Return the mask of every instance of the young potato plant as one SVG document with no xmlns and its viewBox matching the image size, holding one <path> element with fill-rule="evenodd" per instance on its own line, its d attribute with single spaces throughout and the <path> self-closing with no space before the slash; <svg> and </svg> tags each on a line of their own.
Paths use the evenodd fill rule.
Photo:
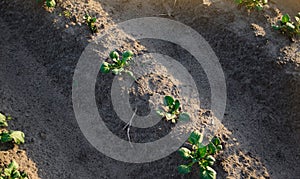
<svg viewBox="0 0 300 179">
<path fill-rule="evenodd" d="M 262 7 L 268 3 L 268 0 L 235 0 L 235 1 L 237 4 L 246 6 L 247 9 L 250 10 L 254 9 L 261 10 L 264 8 Z"/>
<path fill-rule="evenodd" d="M 13 142 L 19 145 L 19 144 L 23 144 L 25 141 L 25 136 L 23 132 L 19 131 L 14 131 L 12 130 L 8 132 L 4 131 L 0 132 L 0 142 L 2 143 Z M 4 114 L 0 113 L 0 127 L 8 127 L 8 125 L 7 120 L 11 120 L 12 119 L 11 116 L 5 116 Z"/>
<path fill-rule="evenodd" d="M 25 141 L 25 135 L 24 133 L 20 131 L 15 131 L 11 130 L 8 132 L 1 132 L 0 135 L 0 142 L 4 143 L 11 142 L 15 142 L 13 143 L 20 145 L 18 144 L 23 144 Z"/>
<path fill-rule="evenodd" d="M 8 127 L 8 123 L 6 122 L 12 119 L 11 116 L 5 116 L 4 114 L 0 113 L 0 127 Z"/>
<path fill-rule="evenodd" d="M 89 28 L 93 34 L 98 32 L 98 29 L 95 23 L 96 23 L 97 20 L 96 17 L 92 17 L 88 14 L 86 14 L 83 18 L 86 22 Z"/>
<path fill-rule="evenodd" d="M 125 67 L 129 65 L 129 63 L 133 56 L 134 55 L 132 51 L 128 50 L 128 51 L 123 52 L 121 58 L 118 53 L 119 52 L 114 51 L 110 52 L 109 56 L 113 63 L 103 62 L 100 68 L 100 70 L 101 72 L 106 74 L 110 72 L 111 72 L 115 75 L 119 75 L 123 72 L 127 73 L 134 78 L 133 73 L 130 71 L 125 69 Z"/>
<path fill-rule="evenodd" d="M 57 5 L 56 4 L 55 0 L 46 0 L 46 6 L 49 8 L 53 8 Z"/>
<path fill-rule="evenodd" d="M 8 167 L 1 170 L 0 171 L 0 179 L 28 179 L 28 177 L 26 173 L 24 172 L 19 171 L 19 166 L 17 162 L 13 161 L 7 166 Z"/>
<path fill-rule="evenodd" d="M 192 145 L 191 150 L 187 148 L 183 147 L 181 147 L 178 151 L 182 158 L 189 161 L 189 163 L 185 165 L 180 165 L 178 168 L 178 172 L 181 174 L 185 174 L 190 173 L 194 164 L 198 164 L 200 172 L 200 178 L 203 179 L 216 179 L 217 172 L 211 167 L 214 165 L 215 159 L 213 156 L 214 155 L 221 150 L 222 150 L 222 146 L 219 138 L 216 137 L 212 138 L 208 145 L 203 145 L 202 143 L 203 139 L 203 135 L 198 131 L 193 131 L 188 139 L 188 143 Z"/>
<path fill-rule="evenodd" d="M 282 16 L 281 20 L 278 21 L 277 24 L 272 26 L 275 30 L 278 30 L 282 32 L 280 33 L 286 34 L 290 37 L 294 37 L 300 35 L 300 12 L 294 17 L 295 19 L 295 21 L 292 21 L 291 16 L 290 18 L 289 14 L 286 14 Z"/>
<path fill-rule="evenodd" d="M 157 113 L 158 114 L 168 121 L 172 121 L 170 122 L 175 123 L 179 120 L 182 121 L 186 121 L 190 119 L 190 115 L 189 114 L 185 112 L 181 112 L 181 109 L 179 100 L 176 99 L 176 101 L 173 97 L 169 96 L 165 96 L 164 99 L 164 104 L 167 108 L 165 111 L 159 110 L 156 111 Z"/>
</svg>

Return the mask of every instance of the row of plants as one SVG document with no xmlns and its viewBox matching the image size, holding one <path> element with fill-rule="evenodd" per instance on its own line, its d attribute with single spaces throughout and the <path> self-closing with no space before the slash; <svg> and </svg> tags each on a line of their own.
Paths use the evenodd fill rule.
<svg viewBox="0 0 300 179">
<path fill-rule="evenodd" d="M 293 18 L 296 20 L 292 20 L 292 19 L 289 14 L 284 14 L 280 20 L 274 25 L 272 25 L 273 29 L 280 31 L 283 34 L 288 36 L 288 37 L 293 39 L 298 37 L 300 34 L 300 13 L 299 13 Z M 250 11 L 255 9 L 260 11 L 264 9 L 262 8 L 270 2 L 267 0 L 233 0 L 241 7 L 245 7 Z M 98 18 L 90 16 L 89 14 L 84 14 L 86 15 L 82 18 L 84 19 L 92 34 L 94 34 L 98 32 L 98 28 L 96 24 Z M 56 4 L 55 0 L 45 0 L 44 2 L 47 8 L 53 8 L 57 5 Z M 70 12 L 66 10 L 67 14 L 66 14 L 64 10 L 65 17 L 70 16 Z M 43 1 L 41 0 L 37 0 L 37 2 Z"/>
<path fill-rule="evenodd" d="M 187 144 L 190 145 L 190 149 L 183 147 L 178 150 L 179 153 L 182 158 L 189 161 L 189 163 L 178 167 L 178 172 L 181 174 L 186 174 L 191 172 L 193 164 L 198 164 L 200 173 L 199 174 L 200 178 L 207 179 L 215 179 L 217 174 L 215 170 L 212 167 L 216 161 L 213 155 L 222 150 L 222 146 L 219 138 L 217 137 L 212 138 L 209 144 L 205 145 L 202 143 L 203 139 L 203 135 L 199 131 L 195 131 L 190 134 Z M 103 62 L 100 68 L 100 71 L 105 74 L 111 73 L 114 75 L 120 75 L 124 72 L 135 78 L 131 71 L 127 69 L 134 55 L 132 51 L 124 51 L 121 55 L 116 51 L 112 51 L 109 55 L 109 61 Z M 171 96 L 165 96 L 163 101 L 164 105 L 160 107 L 163 108 L 156 111 L 158 115 L 162 117 L 162 120 L 175 124 L 179 121 L 187 121 L 191 119 L 189 113 L 182 111 L 181 102 L 177 99 L 175 99 Z"/>
<path fill-rule="evenodd" d="M 276 24 L 272 26 L 274 29 L 279 31 L 283 34 L 285 34 L 291 38 L 298 38 L 296 37 L 300 35 L 300 11 L 294 18 L 294 20 L 291 18 L 289 14 L 284 14 L 281 19 L 281 20 L 278 21 L 277 24 Z"/>
<path fill-rule="evenodd" d="M 90 16 L 87 12 L 83 18 L 84 19 L 86 24 L 89 28 L 92 34 L 94 34 L 98 32 L 98 28 L 96 24 L 97 18 L 95 17 Z M 47 8 L 51 8 L 51 9 L 55 8 L 56 4 L 56 1 L 54 0 L 44 0 L 44 2 L 44 3 Z M 63 13 L 65 17 L 69 17 L 71 16 L 71 12 L 69 11 L 63 11 Z M 43 0 L 36 0 L 38 3 L 43 2 Z M 61 12 L 59 15 L 61 16 Z"/>
<path fill-rule="evenodd" d="M 23 132 L 21 131 L 7 130 L 8 125 L 8 121 L 12 120 L 12 117 L 8 115 L 7 116 L 1 113 L 0 114 L 0 130 L 1 128 L 0 137 L 0 143 L 12 143 L 18 145 L 23 144 L 25 141 L 25 136 Z M 16 161 L 12 160 L 10 164 L 3 168 L 1 169 L 0 167 L 0 179 L 28 179 L 28 175 L 23 171 L 21 171 L 20 172 L 18 163 Z"/>
<path fill-rule="evenodd" d="M 298 38 L 300 35 L 300 11 L 294 18 L 294 19 L 291 18 L 289 14 L 286 14 L 282 15 L 281 19 L 275 24 L 272 25 L 273 29 L 277 30 L 278 31 L 292 39 Z M 264 5 L 268 4 L 268 0 L 235 0 L 236 3 L 240 5 L 238 6 L 244 6 L 250 11 L 254 9 L 261 10 L 263 10 Z"/>
<path fill-rule="evenodd" d="M 244 6 L 250 11 L 254 9 L 261 10 L 263 9 L 264 5 L 268 4 L 268 0 L 235 0 L 236 3 L 240 6 Z"/>
</svg>

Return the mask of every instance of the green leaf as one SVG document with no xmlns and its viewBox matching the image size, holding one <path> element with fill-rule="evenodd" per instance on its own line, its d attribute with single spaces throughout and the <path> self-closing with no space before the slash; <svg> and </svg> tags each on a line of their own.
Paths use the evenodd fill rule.
<svg viewBox="0 0 300 179">
<path fill-rule="evenodd" d="M 164 112 L 160 110 L 156 110 L 156 113 L 162 117 L 165 117 L 165 112 Z"/>
<path fill-rule="evenodd" d="M 180 155 L 183 159 L 188 159 L 192 156 L 191 155 L 190 156 L 191 152 L 188 148 L 182 147 L 178 150 L 178 151 Z"/>
<path fill-rule="evenodd" d="M 174 100 L 173 97 L 169 96 L 165 96 L 164 101 L 165 106 L 169 106 L 169 107 L 173 105 L 174 104 Z"/>
<path fill-rule="evenodd" d="M 112 72 L 114 75 L 118 75 L 125 69 L 121 68 L 118 68 L 120 69 L 113 69 Z"/>
<path fill-rule="evenodd" d="M 235 0 L 236 3 L 241 4 L 243 1 L 244 0 Z"/>
<path fill-rule="evenodd" d="M 267 4 L 268 2 L 268 0 L 263 0 L 263 4 Z"/>
<path fill-rule="evenodd" d="M 220 145 L 221 143 L 220 139 L 217 137 L 213 137 L 211 140 L 212 143 L 216 146 Z"/>
<path fill-rule="evenodd" d="M 216 174 L 217 174 L 215 170 L 208 166 L 205 168 L 200 167 L 200 178 L 203 179 L 216 179 Z"/>
<path fill-rule="evenodd" d="M 213 156 L 210 155 L 206 157 L 206 161 L 207 160 L 209 165 L 212 166 L 216 160 Z"/>
<path fill-rule="evenodd" d="M 167 113 L 166 112 L 165 116 L 167 120 L 171 120 L 176 118 L 177 116 L 175 114 Z"/>
<path fill-rule="evenodd" d="M 51 7 L 55 7 L 56 5 L 56 4 L 55 0 L 46 0 L 46 6 L 50 8 Z"/>
<path fill-rule="evenodd" d="M 104 61 L 100 68 L 100 71 L 103 73 L 109 73 L 110 71 L 109 63 L 105 62 Z"/>
<path fill-rule="evenodd" d="M 280 26 L 276 25 L 272 25 L 272 28 L 276 30 L 280 30 Z"/>
<path fill-rule="evenodd" d="M 256 5 L 257 10 L 261 11 L 262 9 L 263 11 L 263 5 L 259 3 L 259 4 Z"/>
<path fill-rule="evenodd" d="M 21 178 L 19 179 L 28 179 L 28 175 L 24 172 L 21 173 Z"/>
<path fill-rule="evenodd" d="M 284 24 L 290 21 L 290 16 L 287 14 L 286 14 L 282 16 L 282 20 L 281 20 L 283 24 L 284 22 Z"/>
<path fill-rule="evenodd" d="M 12 169 L 13 170 L 17 170 L 19 167 L 18 163 L 13 160 L 8 166 L 8 168 Z"/>
<path fill-rule="evenodd" d="M 178 172 L 181 174 L 186 174 L 191 172 L 191 166 L 185 165 L 180 165 L 178 168 Z"/>
<path fill-rule="evenodd" d="M 7 120 L 12 120 L 12 118 L 9 114 L 7 117 Z"/>
<path fill-rule="evenodd" d="M 180 104 L 179 100 L 175 100 L 175 103 L 173 109 L 175 111 L 179 109 L 180 105 Z"/>
<path fill-rule="evenodd" d="M 295 15 L 295 19 L 297 23 L 300 23 L 300 18 L 296 16 Z"/>
<path fill-rule="evenodd" d="M 222 150 L 223 149 L 222 145 L 219 145 L 216 147 L 218 151 Z"/>
<path fill-rule="evenodd" d="M 202 158 L 207 154 L 207 147 L 206 146 L 198 148 L 197 153 L 201 159 Z"/>
<path fill-rule="evenodd" d="M 203 136 L 200 132 L 196 130 L 197 131 L 193 131 L 190 136 L 188 140 L 192 145 L 199 145 L 203 140 Z"/>
<path fill-rule="evenodd" d="M 111 59 L 115 59 L 118 60 L 119 58 L 119 54 L 115 51 L 111 51 L 109 55 L 109 56 Z"/>
<path fill-rule="evenodd" d="M 179 116 L 179 120 L 182 121 L 189 121 L 190 119 L 190 115 L 187 113 L 181 113 Z"/>
<path fill-rule="evenodd" d="M 125 51 L 122 55 L 122 62 L 124 63 L 134 55 L 132 51 L 128 50 L 129 51 Z"/>
<path fill-rule="evenodd" d="M 20 178 L 21 176 L 20 172 L 17 170 L 16 170 L 12 172 L 12 176 L 10 176 L 14 179 Z"/>
<path fill-rule="evenodd" d="M 95 18 L 97 17 L 93 17 L 92 19 L 91 17 L 91 23 L 95 23 L 97 19 Z"/>
<path fill-rule="evenodd" d="M 13 169 L 11 168 L 5 168 L 4 171 L 4 175 L 7 176 L 11 176 L 11 175 L 13 171 Z"/>
<path fill-rule="evenodd" d="M 10 131 L 10 136 L 14 141 L 16 144 L 23 144 L 25 141 L 25 134 L 23 132 L 19 131 Z"/>
<path fill-rule="evenodd" d="M 11 142 L 13 140 L 9 133 L 5 132 L 2 132 L 0 135 L 0 140 L 2 143 Z"/>
<path fill-rule="evenodd" d="M 212 143 L 211 142 L 207 145 L 209 153 L 210 154 L 214 154 L 218 151 L 217 150 L 216 146 Z"/>
<path fill-rule="evenodd" d="M 1 113 L 0 114 L 0 127 L 7 127 L 8 125 L 7 121 L 6 120 L 6 116 Z"/>
<path fill-rule="evenodd" d="M 289 27 L 291 29 L 295 29 L 295 27 L 292 23 L 288 22 L 287 21 L 286 26 Z"/>
</svg>

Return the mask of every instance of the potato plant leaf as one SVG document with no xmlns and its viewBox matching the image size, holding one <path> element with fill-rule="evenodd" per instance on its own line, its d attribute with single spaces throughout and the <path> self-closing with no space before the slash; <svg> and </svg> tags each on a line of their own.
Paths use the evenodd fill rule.
<svg viewBox="0 0 300 179">
<path fill-rule="evenodd" d="M 119 59 L 119 54 L 115 51 L 111 51 L 109 55 L 110 58 L 113 59 Z"/>
<path fill-rule="evenodd" d="M 174 101 L 173 97 L 169 96 L 165 96 L 164 100 L 164 104 L 167 106 L 172 106 L 174 102 Z"/>
<path fill-rule="evenodd" d="M 214 154 L 218 151 L 217 150 L 216 146 L 212 143 L 210 142 L 208 145 L 208 150 L 210 154 Z"/>
<path fill-rule="evenodd" d="M 190 119 L 190 117 L 188 113 L 183 113 L 179 114 L 179 120 L 182 121 L 189 121 Z"/>
<path fill-rule="evenodd" d="M 216 146 L 220 145 L 221 143 L 220 139 L 217 137 L 213 137 L 211 140 L 212 143 Z"/>
<path fill-rule="evenodd" d="M 13 140 L 9 133 L 7 132 L 4 132 L 0 133 L 0 140 L 2 143 L 11 142 Z"/>
<path fill-rule="evenodd" d="M 181 147 L 178 151 L 182 158 L 184 159 L 188 159 L 192 156 L 190 156 L 191 152 L 190 150 L 184 147 Z"/>
<path fill-rule="evenodd" d="M 7 127 L 8 125 L 6 118 L 7 120 L 6 116 L 1 113 L 0 114 L 0 127 Z"/>
<path fill-rule="evenodd" d="M 100 71 L 103 73 L 109 73 L 110 72 L 109 63 L 105 62 L 104 61 L 100 68 Z"/>
<path fill-rule="evenodd" d="M 203 141 L 203 137 L 201 133 L 198 131 L 193 131 L 190 136 L 188 140 L 192 145 L 197 145 Z"/>
<path fill-rule="evenodd" d="M 216 160 L 213 156 L 210 155 L 206 157 L 206 159 L 208 162 L 209 166 L 212 166 Z"/>
<path fill-rule="evenodd" d="M 173 109 L 175 111 L 179 109 L 180 105 L 180 104 L 179 100 L 175 100 L 175 103 Z"/>
<path fill-rule="evenodd" d="M 202 158 L 205 157 L 207 153 L 207 148 L 205 145 L 204 147 L 198 148 L 197 153 L 201 159 Z"/>
<path fill-rule="evenodd" d="M 187 165 L 180 165 L 178 168 L 178 172 L 181 174 L 186 174 L 191 172 L 191 167 Z"/>
<path fill-rule="evenodd" d="M 178 151 L 182 158 L 191 161 L 186 165 L 180 165 L 178 168 L 179 173 L 184 174 L 191 172 L 191 169 L 194 164 L 198 164 L 199 165 L 200 173 L 200 178 L 209 179 L 215 179 L 217 173 L 210 167 L 214 165 L 216 159 L 211 155 L 216 153 L 217 151 L 215 144 L 220 144 L 217 146 L 221 146 L 221 140 L 216 137 L 213 138 L 210 143 L 206 146 L 202 144 L 203 136 L 199 131 L 195 131 L 193 132 L 192 132 L 188 140 L 192 145 L 193 145 L 191 150 L 187 148 L 183 147 L 181 147 Z"/>
<path fill-rule="evenodd" d="M 284 24 L 290 21 L 290 16 L 287 14 L 286 14 L 282 16 L 282 20 L 281 20 L 283 24 L 284 22 Z"/>
<path fill-rule="evenodd" d="M 216 179 L 216 171 L 210 167 L 208 165 L 206 168 L 202 168 L 201 166 L 200 171 L 200 178 L 203 179 Z"/>
<path fill-rule="evenodd" d="M 19 131 L 10 131 L 10 136 L 14 141 L 16 144 L 23 144 L 25 141 L 25 134 L 23 132 Z"/>
</svg>

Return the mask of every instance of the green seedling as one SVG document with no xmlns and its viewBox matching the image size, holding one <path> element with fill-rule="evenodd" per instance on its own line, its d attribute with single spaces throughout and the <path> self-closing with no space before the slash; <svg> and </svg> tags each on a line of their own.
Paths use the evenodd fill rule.
<svg viewBox="0 0 300 179">
<path fill-rule="evenodd" d="M 0 133 L 0 142 L 5 143 L 10 142 L 14 142 L 14 143 L 19 145 L 24 143 L 25 141 L 25 134 L 23 132 L 19 131 L 15 131 L 11 130 L 12 131 L 6 132 L 5 131 Z"/>
<path fill-rule="evenodd" d="M 56 6 L 56 4 L 55 0 L 46 0 L 46 2 L 45 3 L 48 8 L 52 8 Z"/>
<path fill-rule="evenodd" d="M 97 20 L 96 17 L 92 17 L 88 14 L 86 14 L 83 18 L 86 22 L 89 28 L 93 34 L 98 32 L 98 29 L 95 23 L 96 23 Z"/>
<path fill-rule="evenodd" d="M 216 175 L 217 175 L 216 171 L 212 168 L 216 160 L 213 156 L 214 155 L 221 150 L 222 150 L 222 146 L 219 138 L 216 137 L 212 138 L 209 144 L 205 145 L 202 144 L 203 139 L 203 135 L 198 131 L 193 131 L 195 132 L 192 132 L 188 140 L 188 142 L 191 146 L 191 150 L 185 147 L 181 147 L 178 151 L 181 157 L 186 160 L 191 161 L 186 165 L 180 165 L 178 168 L 178 172 L 181 174 L 186 174 L 191 172 L 192 171 L 192 167 L 194 164 L 198 164 L 200 172 L 200 178 L 203 179 L 216 179 Z"/>
<path fill-rule="evenodd" d="M 1 170 L 0 171 L 0 179 L 28 179 L 28 177 L 26 173 L 24 172 L 19 171 L 19 166 L 17 162 L 13 161 L 7 166 L 8 167 Z"/>
<path fill-rule="evenodd" d="M 291 16 L 290 18 L 289 14 L 286 14 L 282 16 L 281 20 L 278 21 L 277 24 L 272 26 L 275 30 L 279 30 L 281 33 L 286 34 L 291 37 L 294 37 L 300 35 L 300 12 L 294 17 L 295 19 L 295 21 L 292 21 Z"/>
<path fill-rule="evenodd" d="M 261 10 L 264 8 L 262 7 L 268 3 L 268 0 L 235 0 L 235 1 L 237 4 L 246 6 L 247 9 L 250 10 L 254 9 Z"/>
<path fill-rule="evenodd" d="M 12 119 L 11 116 L 5 116 L 4 114 L 0 113 L 0 127 L 8 127 L 8 123 L 6 122 Z"/>
<path fill-rule="evenodd" d="M 181 109 L 179 100 L 176 99 L 176 101 L 173 97 L 169 96 L 165 96 L 164 99 L 164 104 L 167 108 L 167 109 L 163 111 L 162 110 L 158 110 L 155 112 L 168 121 L 172 121 L 170 122 L 175 123 L 178 121 L 176 120 L 185 121 L 186 121 L 190 119 L 190 115 L 189 114 L 185 112 L 181 112 Z"/>
<path fill-rule="evenodd" d="M 131 50 L 123 52 L 121 58 L 118 53 L 119 52 L 114 51 L 110 52 L 109 56 L 113 63 L 103 62 L 100 68 L 100 70 L 101 72 L 106 74 L 111 72 L 115 75 L 119 75 L 123 72 L 127 73 L 134 78 L 133 73 L 130 71 L 125 69 L 125 67 L 129 65 L 129 63 L 133 56 L 134 55 L 132 51 L 129 51 Z"/>
<path fill-rule="evenodd" d="M 70 18 L 72 15 L 72 13 L 68 10 L 64 10 L 63 13 L 66 18 Z"/>
</svg>

